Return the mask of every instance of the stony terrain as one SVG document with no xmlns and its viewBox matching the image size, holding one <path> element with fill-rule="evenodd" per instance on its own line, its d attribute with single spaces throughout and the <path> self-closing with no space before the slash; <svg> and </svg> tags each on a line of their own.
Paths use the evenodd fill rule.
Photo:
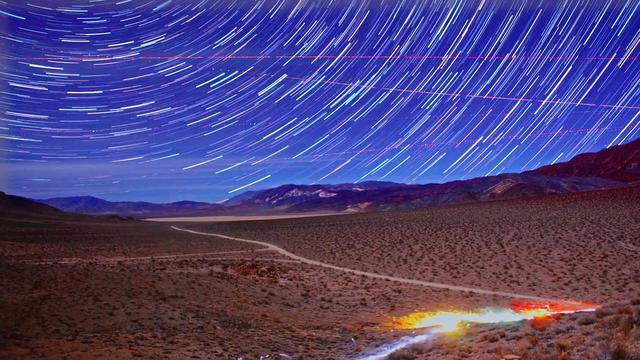
<svg viewBox="0 0 640 360">
<path fill-rule="evenodd" d="M 322 260 L 337 265 L 404 277 L 558 298 L 602 302 L 622 300 L 640 291 L 640 205 L 640 187 L 550 196 L 540 198 L 443 207 L 398 212 L 363 214 L 266 222 L 199 224 L 184 225 L 191 228 L 271 242 L 297 254 Z"/>
<path fill-rule="evenodd" d="M 511 299 L 399 283 L 361 276 L 296 262 L 256 245 L 174 231 L 169 225 L 113 218 L 62 217 L 50 220 L 3 214 L 0 225 L 0 358 L 134 358 L 244 358 L 349 359 L 405 334 L 385 327 L 386 319 L 418 310 L 463 309 L 508 305 Z M 615 305 L 639 295 L 640 217 L 640 191 L 635 188 L 541 198 L 397 212 L 246 222 L 177 224 L 183 227 L 270 242 L 299 255 L 337 265 L 389 275 L 557 298 L 612 303 L 612 315 L 583 314 L 563 316 L 543 333 L 531 328 L 532 324 L 520 324 L 512 331 L 482 326 L 455 342 L 443 338 L 395 358 L 501 358 L 505 355 L 530 356 L 540 353 L 556 358 L 555 350 L 569 348 L 577 355 L 598 350 L 611 359 L 622 340 L 609 341 L 611 330 L 615 339 L 620 338 L 618 327 L 634 319 L 637 304 Z M 636 328 L 632 325 L 622 344 L 627 354 L 637 354 Z M 573 324 L 585 316 L 595 316 L 603 326 Z"/>
<path fill-rule="evenodd" d="M 277 358 L 338 358 L 350 357 L 392 339 L 395 335 L 381 325 L 386 314 L 427 306 L 444 306 L 454 300 L 458 306 L 473 308 L 505 299 L 482 296 L 462 296 L 458 292 L 395 284 L 296 263 L 250 245 L 172 231 L 168 225 L 121 220 L 75 220 L 5 219 L 0 224 L 0 286 L 3 290 L 0 300 L 0 358 L 132 358 L 257 358 L 268 355 Z"/>
</svg>

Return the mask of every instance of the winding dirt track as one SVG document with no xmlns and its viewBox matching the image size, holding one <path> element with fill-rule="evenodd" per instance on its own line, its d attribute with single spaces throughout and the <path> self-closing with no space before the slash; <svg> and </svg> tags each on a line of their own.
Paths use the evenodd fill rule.
<svg viewBox="0 0 640 360">
<path fill-rule="evenodd" d="M 280 254 L 300 262 L 348 273 L 379 279 L 408 284 L 427 287 L 458 291 L 469 292 L 486 295 L 495 295 L 504 297 L 533 300 L 558 302 L 559 301 L 541 297 L 507 292 L 497 291 L 440 283 L 398 277 L 378 274 L 359 270 L 342 267 L 306 258 L 292 253 L 284 249 L 272 244 L 264 242 L 233 237 L 220 234 L 202 232 L 171 226 L 172 229 L 199 235 L 212 236 L 225 239 L 254 244 L 263 246 Z"/>
</svg>

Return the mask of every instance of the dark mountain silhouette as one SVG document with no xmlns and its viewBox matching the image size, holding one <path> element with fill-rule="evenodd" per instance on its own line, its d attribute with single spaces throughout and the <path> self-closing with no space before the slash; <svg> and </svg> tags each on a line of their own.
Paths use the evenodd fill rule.
<svg viewBox="0 0 640 360">
<path fill-rule="evenodd" d="M 0 216 L 18 216 L 53 217 L 62 216 L 64 213 L 56 208 L 25 198 L 18 196 L 6 194 L 4 192 L 0 192 Z"/>
<path fill-rule="evenodd" d="M 10 195 L 0 191 L 0 225 L 6 225 L 11 223 L 29 221 L 27 222 L 43 224 L 49 222 L 67 221 L 72 222 L 78 221 L 87 222 L 121 221 L 132 220 L 131 218 L 126 218 L 116 214 L 100 216 L 96 216 L 78 213 L 65 212 L 43 203 L 26 198 L 14 195 Z"/>
<path fill-rule="evenodd" d="M 544 166 L 536 170 L 537 173 L 549 176 L 558 177 L 578 176 L 579 177 L 600 177 L 628 182 L 640 180 L 640 138 L 623 145 L 614 146 L 594 153 L 584 153 L 576 156 L 567 162 Z"/>
<path fill-rule="evenodd" d="M 145 202 L 112 202 L 88 196 L 47 199 L 42 202 L 65 211 L 89 214 L 114 214 L 141 218 L 175 216 L 221 215 L 249 215 L 271 213 L 325 211 L 359 211 L 386 210 L 522 198 L 573 192 L 591 191 L 622 186 L 640 180 L 640 139 L 623 145 L 610 147 L 595 153 L 580 154 L 566 162 L 542 167 L 531 171 L 455 181 L 439 184 L 415 185 L 374 181 L 328 185 L 301 185 L 289 184 L 263 190 L 245 192 L 229 200 L 223 205 L 186 201 L 164 204 L 157 204 Z"/>
<path fill-rule="evenodd" d="M 249 196 L 242 194 L 242 200 L 237 205 L 264 207 L 290 212 L 329 210 L 338 211 L 382 210 L 408 208 L 530 197 L 571 192 L 590 191 L 620 186 L 633 181 L 640 180 L 640 139 L 629 143 L 605 149 L 595 153 L 588 153 L 577 155 L 568 162 L 545 166 L 535 170 L 516 174 L 507 174 L 456 181 L 441 184 L 411 185 L 392 183 L 381 183 L 385 186 L 378 186 L 376 182 L 357 184 L 323 185 L 285 185 L 270 189 L 254 192 Z"/>
<path fill-rule="evenodd" d="M 360 183 L 326 184 L 310 185 L 302 185 L 288 184 L 260 191 L 255 191 L 251 192 L 250 196 L 243 194 L 231 199 L 228 203 L 239 205 L 256 205 L 268 207 L 276 207 L 292 205 L 314 199 L 323 199 L 335 197 L 340 194 L 368 192 L 374 190 L 405 188 L 411 187 L 411 185 L 391 182 L 368 181 Z"/>
<path fill-rule="evenodd" d="M 442 184 L 412 185 L 399 184 L 381 188 L 362 189 L 353 183 L 349 189 L 342 184 L 339 189 L 331 185 L 287 185 L 259 192 L 239 205 L 247 207 L 256 206 L 288 212 L 387 210 L 405 208 L 413 208 L 484 201 L 501 200 L 582 191 L 598 190 L 623 185 L 618 181 L 609 179 L 572 177 L 562 178 L 551 177 L 534 173 L 524 173 L 522 174 L 502 174 L 497 176 L 485 177 L 450 182 Z"/>
<path fill-rule="evenodd" d="M 112 202 L 90 196 L 79 196 L 75 197 L 65 197 L 36 200 L 64 211 L 84 214 L 99 215 L 114 214 L 139 218 L 181 216 L 190 216 L 207 215 L 216 212 L 224 207 L 220 205 L 201 202 L 185 201 L 181 201 L 172 203 L 159 204 L 147 202 L 128 201 L 116 202 Z"/>
</svg>

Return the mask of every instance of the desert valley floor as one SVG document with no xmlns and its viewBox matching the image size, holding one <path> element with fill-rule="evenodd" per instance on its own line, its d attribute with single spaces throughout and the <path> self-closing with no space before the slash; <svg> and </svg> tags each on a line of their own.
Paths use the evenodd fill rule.
<svg viewBox="0 0 640 360">
<path fill-rule="evenodd" d="M 444 337 L 434 342 L 395 353 L 391 359 L 465 358 L 510 359 L 613 358 L 619 354 L 640 354 L 640 187 L 416 210 L 260 221 L 203 223 L 162 223 L 82 216 L 53 219 L 8 216 L 0 220 L 0 358 L 184 358 L 257 359 L 263 356 L 287 359 L 351 359 L 412 331 L 390 329 L 386 324 L 391 316 L 400 316 L 417 310 L 464 309 L 508 305 L 513 299 L 505 296 L 450 290 L 377 278 L 299 262 L 262 246 L 217 237 L 178 231 L 170 226 L 265 242 L 311 260 L 375 274 L 555 299 L 587 301 L 605 305 L 595 313 L 575 314 L 558 317 L 552 324 L 519 323 L 509 327 L 475 326 L 456 339 Z"/>
</svg>

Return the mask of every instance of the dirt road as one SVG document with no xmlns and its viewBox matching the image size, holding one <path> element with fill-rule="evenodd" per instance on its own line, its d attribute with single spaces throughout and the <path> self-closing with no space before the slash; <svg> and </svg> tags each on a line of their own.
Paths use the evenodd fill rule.
<svg viewBox="0 0 640 360">
<path fill-rule="evenodd" d="M 231 240 L 259 245 L 263 246 L 280 254 L 300 262 L 344 272 L 379 279 L 420 286 L 458 291 L 469 292 L 486 295 L 495 295 L 504 297 L 533 300 L 558 302 L 558 300 L 529 295 L 483 289 L 456 285 L 432 282 L 385 275 L 337 266 L 319 261 L 306 258 L 292 253 L 275 245 L 269 243 L 258 241 L 233 237 L 221 234 L 209 233 L 180 228 L 175 226 L 171 226 L 172 229 L 199 235 L 203 235 L 216 237 Z"/>
</svg>

